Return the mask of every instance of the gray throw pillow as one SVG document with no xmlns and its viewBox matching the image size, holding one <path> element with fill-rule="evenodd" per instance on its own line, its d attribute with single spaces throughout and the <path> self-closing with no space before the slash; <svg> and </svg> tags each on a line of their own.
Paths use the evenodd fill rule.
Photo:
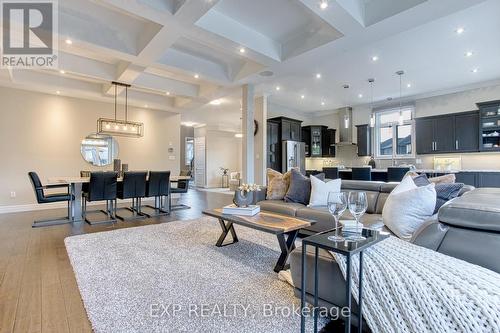
<svg viewBox="0 0 500 333">
<path fill-rule="evenodd" d="M 431 183 L 428 178 L 426 174 L 424 174 L 424 173 L 412 178 L 416 186 L 420 187 L 430 185 L 428 184 L 432 184 Z"/>
<path fill-rule="evenodd" d="M 311 187 L 311 183 L 310 178 L 303 175 L 298 170 L 292 169 L 291 172 L 290 185 L 285 197 L 285 202 L 300 203 L 306 205 L 310 202 Z M 314 176 L 324 181 L 325 176 L 322 172 L 321 174 L 316 175 Z"/>
<path fill-rule="evenodd" d="M 441 184 L 435 184 L 435 188 L 437 196 L 435 209 L 434 214 L 436 214 L 441 207 L 448 201 L 458 196 L 461 190 L 465 185 L 462 183 L 443 183 Z"/>
</svg>

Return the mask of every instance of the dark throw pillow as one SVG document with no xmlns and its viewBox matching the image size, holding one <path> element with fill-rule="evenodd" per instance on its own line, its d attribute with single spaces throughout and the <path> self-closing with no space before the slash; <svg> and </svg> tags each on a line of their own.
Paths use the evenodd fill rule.
<svg viewBox="0 0 500 333">
<path fill-rule="evenodd" d="M 441 183 L 435 185 L 436 195 L 437 193 L 436 205 L 434 213 L 435 215 L 441 207 L 448 201 L 458 196 L 461 190 L 465 185 L 462 183 Z"/>
<path fill-rule="evenodd" d="M 311 191 L 311 183 L 310 178 L 303 175 L 297 169 L 291 169 L 290 185 L 286 194 L 285 199 L 284 197 L 285 202 L 300 203 L 306 205 L 309 203 Z M 322 173 L 314 176 L 324 181 L 325 175 Z"/>
<path fill-rule="evenodd" d="M 434 214 L 436 214 L 443 205 L 448 201 L 458 196 L 460 192 L 464 185 L 463 183 L 435 183 L 436 197 L 436 204 Z M 432 183 L 424 173 L 420 175 L 413 178 L 414 183 L 419 187 L 426 186 Z"/>
</svg>

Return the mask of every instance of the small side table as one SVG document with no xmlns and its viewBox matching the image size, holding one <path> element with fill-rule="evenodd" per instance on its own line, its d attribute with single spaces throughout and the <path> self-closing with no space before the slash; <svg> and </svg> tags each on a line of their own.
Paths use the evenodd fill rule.
<svg viewBox="0 0 500 333">
<path fill-rule="evenodd" d="M 389 237 L 388 233 L 383 233 L 369 229 L 363 229 L 362 233 L 366 238 L 365 240 L 356 242 L 345 241 L 341 242 L 334 242 L 329 240 L 328 237 L 335 234 L 335 231 L 330 231 L 314 235 L 306 238 L 302 240 L 302 261 L 301 274 L 302 278 L 301 291 L 301 332 L 305 333 L 305 323 L 306 319 L 304 315 L 306 287 L 306 278 L 307 274 L 305 261 L 307 260 L 307 246 L 311 246 L 315 247 L 314 264 L 314 333 L 317 333 L 318 311 L 318 253 L 320 248 L 346 256 L 346 303 L 350 311 L 345 326 L 346 333 L 351 331 L 351 318 L 352 314 L 351 297 L 351 259 L 353 255 L 359 253 L 360 257 L 359 278 L 359 311 L 358 315 L 359 319 L 358 332 L 362 333 L 362 295 L 363 251 L 373 245 Z"/>
</svg>

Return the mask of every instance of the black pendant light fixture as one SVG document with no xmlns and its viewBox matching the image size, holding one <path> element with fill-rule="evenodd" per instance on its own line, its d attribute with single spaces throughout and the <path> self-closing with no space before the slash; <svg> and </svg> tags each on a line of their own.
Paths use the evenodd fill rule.
<svg viewBox="0 0 500 333">
<path fill-rule="evenodd" d="M 144 134 L 144 124 L 139 122 L 129 121 L 128 118 L 128 89 L 131 85 L 114 81 L 112 83 L 114 87 L 114 119 L 103 118 L 99 118 L 97 122 L 97 130 L 98 134 L 105 134 L 119 136 L 138 137 L 142 137 Z M 118 86 L 125 87 L 125 119 L 121 120 L 117 118 L 117 90 Z"/>
</svg>

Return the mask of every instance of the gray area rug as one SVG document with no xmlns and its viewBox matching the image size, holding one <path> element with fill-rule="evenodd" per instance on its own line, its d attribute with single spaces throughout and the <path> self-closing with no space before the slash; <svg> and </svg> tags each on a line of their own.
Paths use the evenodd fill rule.
<svg viewBox="0 0 500 333">
<path fill-rule="evenodd" d="M 275 236 L 239 226 L 235 226 L 240 242 L 220 249 L 214 245 L 220 233 L 218 222 L 210 218 L 201 218 L 193 221 L 182 221 L 69 237 L 65 239 L 66 246 L 88 316 L 96 332 L 300 332 L 299 301 L 294 297 L 292 287 L 279 279 L 273 269 L 280 252 Z"/>
</svg>

